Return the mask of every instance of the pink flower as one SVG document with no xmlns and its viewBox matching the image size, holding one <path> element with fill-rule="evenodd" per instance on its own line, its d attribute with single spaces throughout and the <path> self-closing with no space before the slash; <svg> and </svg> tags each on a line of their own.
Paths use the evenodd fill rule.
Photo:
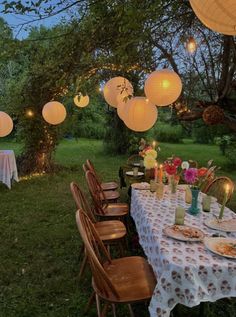
<svg viewBox="0 0 236 317">
<path fill-rule="evenodd" d="M 175 157 L 173 160 L 173 164 L 177 167 L 179 167 L 181 165 L 182 161 L 179 157 Z"/>
<path fill-rule="evenodd" d="M 198 169 L 194 168 L 190 168 L 186 170 L 184 174 L 185 181 L 190 184 L 194 184 L 196 182 L 198 173 Z"/>
</svg>

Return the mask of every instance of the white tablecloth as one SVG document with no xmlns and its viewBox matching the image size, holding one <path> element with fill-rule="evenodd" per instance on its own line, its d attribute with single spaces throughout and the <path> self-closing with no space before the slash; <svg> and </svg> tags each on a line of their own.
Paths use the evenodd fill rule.
<svg viewBox="0 0 236 317">
<path fill-rule="evenodd" d="M 13 179 L 18 182 L 18 176 L 16 162 L 14 152 L 13 150 L 0 150 L 0 182 L 2 182 L 7 185 L 10 190 L 11 186 L 11 180 Z"/>
<path fill-rule="evenodd" d="M 131 214 L 135 222 L 139 237 L 140 242 L 157 278 L 157 284 L 152 297 L 149 308 L 150 316 L 155 317 L 168 317 L 174 306 L 179 303 L 189 307 L 197 305 L 203 301 L 213 301 L 225 297 L 236 297 L 236 260 L 230 260 L 212 253 L 206 249 L 203 243 L 199 242 L 192 243 L 179 241 L 166 237 L 162 231 L 165 226 L 174 224 L 175 212 L 176 206 L 189 207 L 185 202 L 184 197 L 184 190 L 179 188 L 176 195 L 166 194 L 163 200 L 158 200 L 154 194 L 146 190 L 138 190 L 132 189 L 131 206 Z M 200 228 L 206 233 L 211 234 L 216 231 L 207 228 L 203 223 L 208 217 L 212 217 L 212 213 L 206 213 L 200 212 L 199 216 L 192 216 L 186 213 L 185 220 L 186 224 Z M 225 214 L 224 218 L 236 218 L 236 214 L 225 207 Z M 213 213 L 219 214 L 219 206 L 216 202 L 213 206 Z M 232 233 L 227 236 L 235 237 Z"/>
</svg>

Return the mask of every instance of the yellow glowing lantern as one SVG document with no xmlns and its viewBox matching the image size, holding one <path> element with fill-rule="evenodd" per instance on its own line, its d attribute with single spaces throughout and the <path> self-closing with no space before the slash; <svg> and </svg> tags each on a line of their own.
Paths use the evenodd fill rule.
<svg viewBox="0 0 236 317">
<path fill-rule="evenodd" d="M 197 47 L 197 44 L 194 38 L 193 37 L 189 37 L 189 38 L 186 43 L 186 48 L 189 53 L 192 54 L 196 51 Z"/>
<path fill-rule="evenodd" d="M 133 95 L 133 89 L 132 85 L 126 78 L 122 77 L 118 76 L 120 77 L 115 77 L 109 80 L 105 85 L 103 91 L 104 97 L 107 103 L 111 106 L 116 108 L 118 103 L 117 102 L 117 96 L 125 92 L 128 95 Z"/>
<path fill-rule="evenodd" d="M 89 100 L 90 100 L 88 95 L 83 96 L 82 94 L 78 94 L 80 95 L 76 95 L 74 98 L 74 102 L 76 106 L 81 107 L 85 107 L 89 104 Z"/>
<path fill-rule="evenodd" d="M 125 123 L 128 128 L 135 131 L 140 132 L 149 130 L 155 123 L 157 119 L 158 114 L 157 109 L 158 108 L 144 97 L 134 97 L 129 100 L 126 107 L 127 107 L 127 113 L 124 120 Z"/>
<path fill-rule="evenodd" d="M 0 137 L 4 137 L 10 134 L 13 128 L 13 121 L 12 119 L 7 113 L 0 111 Z"/>
<path fill-rule="evenodd" d="M 165 106 L 169 105 L 177 100 L 181 93 L 182 89 L 182 83 L 180 78 L 177 73 L 171 70 L 167 69 L 158 70 L 151 73 L 148 77 L 145 82 L 144 90 L 146 95 L 150 102 L 158 106 Z"/>
<path fill-rule="evenodd" d="M 117 113 L 120 118 L 120 119 L 124 120 L 125 116 L 127 112 L 127 104 L 129 100 L 130 97 L 129 96 L 126 91 L 119 94 L 118 93 L 117 100 Z"/>
<path fill-rule="evenodd" d="M 200 20 L 203 24 L 214 31 L 224 34 L 229 35 L 236 35 L 236 1 L 234 0 L 190 0 L 191 6 L 196 15 Z"/>
<path fill-rule="evenodd" d="M 59 102 L 55 101 L 51 101 L 44 105 L 42 112 L 43 117 L 45 121 L 53 125 L 56 125 L 61 123 L 65 120 L 66 116 L 66 110 L 64 106 Z"/>
</svg>

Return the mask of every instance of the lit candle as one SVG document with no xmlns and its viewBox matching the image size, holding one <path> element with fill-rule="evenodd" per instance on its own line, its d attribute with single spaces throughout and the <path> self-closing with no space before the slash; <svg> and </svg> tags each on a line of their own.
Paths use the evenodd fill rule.
<svg viewBox="0 0 236 317">
<path fill-rule="evenodd" d="M 156 145 L 156 142 L 154 140 L 152 144 L 153 149 L 155 149 Z"/>
<path fill-rule="evenodd" d="M 219 219 L 222 219 L 223 217 L 225 205 L 228 199 L 228 195 L 229 195 L 230 188 L 229 184 L 226 184 L 224 196 L 222 204 L 219 215 Z"/>
<path fill-rule="evenodd" d="M 159 170 L 159 180 L 162 184 L 163 174 L 163 166 L 161 163 Z"/>
<path fill-rule="evenodd" d="M 155 178 L 155 182 L 157 182 L 158 172 L 158 164 L 156 161 L 155 165 L 155 169 L 154 174 Z"/>
</svg>

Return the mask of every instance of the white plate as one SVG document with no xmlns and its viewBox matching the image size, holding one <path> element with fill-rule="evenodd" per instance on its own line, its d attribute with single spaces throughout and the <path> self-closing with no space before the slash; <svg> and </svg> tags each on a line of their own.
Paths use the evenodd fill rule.
<svg viewBox="0 0 236 317">
<path fill-rule="evenodd" d="M 212 229 L 213 229 L 225 232 L 236 232 L 236 219 L 227 219 L 219 220 L 215 218 L 210 218 L 212 219 L 208 219 L 205 221 L 205 225 Z"/>
<path fill-rule="evenodd" d="M 140 163 L 134 163 L 136 162 L 132 163 L 133 166 L 138 167 L 140 166 Z"/>
<path fill-rule="evenodd" d="M 169 237 L 173 238 L 177 240 L 192 242 L 195 242 L 202 241 L 205 235 L 201 230 L 195 227 L 188 226 L 184 225 L 171 225 L 173 226 L 168 226 L 163 229 L 163 233 L 167 235 Z M 193 237 L 185 235 L 183 231 L 187 230 L 187 232 L 192 231 L 193 233 L 199 235 L 196 237 L 193 236 Z"/>
<path fill-rule="evenodd" d="M 211 196 L 211 203 L 213 203 L 217 202 L 217 198 L 213 196 Z M 207 194 L 201 192 L 200 194 L 200 198 L 203 199 L 203 196 L 204 198 Z"/>
<path fill-rule="evenodd" d="M 233 259 L 236 259 L 236 254 L 234 255 L 229 254 L 225 253 L 222 253 L 220 248 L 225 244 L 228 245 L 236 245 L 236 240 L 235 238 L 231 238 L 205 237 L 204 242 L 205 245 L 207 249 L 208 249 L 214 253 L 215 253 L 221 256 Z"/>
<path fill-rule="evenodd" d="M 127 170 L 126 175 L 130 176 L 137 177 L 135 176 L 134 175 L 133 171 L 128 171 Z M 137 176 L 142 176 L 145 174 L 142 172 L 138 172 Z"/>
<path fill-rule="evenodd" d="M 134 183 L 130 186 L 132 186 L 132 188 L 140 190 L 149 190 L 150 188 L 150 184 L 146 182 L 142 182 L 138 183 Z"/>
</svg>

